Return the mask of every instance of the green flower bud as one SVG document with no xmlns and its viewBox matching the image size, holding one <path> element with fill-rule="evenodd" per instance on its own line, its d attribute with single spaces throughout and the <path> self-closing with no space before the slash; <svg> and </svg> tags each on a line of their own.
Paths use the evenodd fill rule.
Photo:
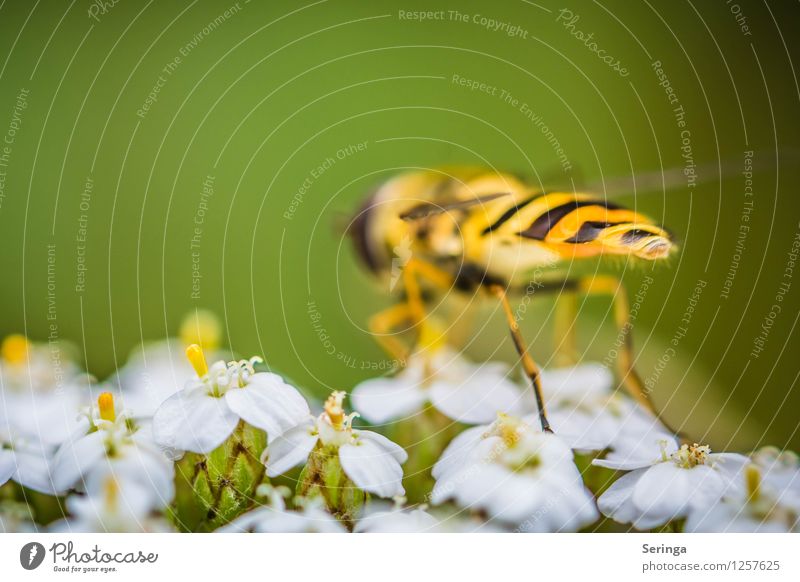
<svg viewBox="0 0 800 582">
<path fill-rule="evenodd" d="M 340 464 L 337 446 L 325 446 L 319 443 L 311 453 L 306 465 L 300 475 L 296 492 L 298 496 L 308 499 L 321 498 L 324 502 L 328 511 L 342 521 L 348 527 L 352 528 L 365 503 L 370 496 L 359 488 L 348 478 Z"/>
<path fill-rule="evenodd" d="M 171 517 L 179 529 L 186 531 L 211 531 L 229 522 L 252 507 L 258 485 L 269 481 L 265 475 L 265 468 L 258 458 L 266 445 L 266 434 L 241 421 L 236 430 L 223 444 L 206 455 L 188 453 L 176 464 L 176 498 Z"/>
</svg>

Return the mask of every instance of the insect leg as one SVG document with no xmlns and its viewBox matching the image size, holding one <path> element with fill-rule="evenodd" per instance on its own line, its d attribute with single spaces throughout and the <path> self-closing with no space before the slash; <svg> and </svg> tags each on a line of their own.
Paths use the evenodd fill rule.
<svg viewBox="0 0 800 582">
<path fill-rule="evenodd" d="M 369 322 L 368 326 L 375 339 L 387 353 L 405 364 L 410 351 L 408 347 L 395 336 L 389 335 L 391 331 L 406 322 L 421 323 L 425 317 L 425 306 L 419 282 L 421 279 L 431 282 L 434 286 L 447 289 L 453 284 L 453 278 L 448 273 L 429 263 L 412 257 L 404 267 L 402 275 L 406 298 L 405 302 L 391 307 L 372 316 Z"/>
<path fill-rule="evenodd" d="M 560 366 L 568 366 L 576 364 L 578 360 L 577 340 L 576 336 L 577 308 L 577 295 L 566 288 L 556 297 L 554 320 L 554 345 L 556 350 L 555 357 L 556 364 Z"/>
<path fill-rule="evenodd" d="M 374 338 L 389 355 L 401 362 L 405 363 L 408 355 L 408 349 L 403 343 L 394 336 L 389 334 L 401 324 L 411 318 L 411 312 L 407 303 L 401 303 L 374 314 L 369 320 L 368 327 Z"/>
<path fill-rule="evenodd" d="M 612 295 L 614 303 L 614 311 L 616 326 L 623 342 L 617 362 L 620 375 L 627 391 L 636 402 L 651 413 L 673 433 L 680 436 L 662 417 L 647 394 L 642 380 L 634 366 L 635 361 L 632 334 L 632 326 L 630 320 L 630 309 L 626 291 L 618 279 L 610 276 L 594 276 L 579 279 L 579 290 L 587 295 Z"/>
<path fill-rule="evenodd" d="M 533 359 L 529 354 L 524 340 L 522 336 L 516 319 L 510 306 L 504 287 L 497 285 L 491 285 L 489 289 L 501 302 L 510 329 L 511 335 L 518 353 L 521 359 L 522 365 L 525 372 L 532 384 L 536 400 L 540 423 L 543 431 L 551 433 L 553 432 L 547 419 L 541 387 L 541 383 L 539 370 Z"/>
<path fill-rule="evenodd" d="M 407 297 L 407 301 L 412 315 L 417 323 L 421 323 L 425 316 L 425 306 L 420 285 L 420 280 L 426 280 L 434 286 L 441 289 L 449 289 L 453 282 L 453 277 L 447 272 L 428 262 L 411 257 L 403 269 L 403 282 Z"/>
</svg>

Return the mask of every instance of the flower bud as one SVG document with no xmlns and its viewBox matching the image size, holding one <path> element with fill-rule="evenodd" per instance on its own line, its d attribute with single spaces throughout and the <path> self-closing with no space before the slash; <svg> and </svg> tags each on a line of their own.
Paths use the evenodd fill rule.
<svg viewBox="0 0 800 582">
<path fill-rule="evenodd" d="M 338 451 L 335 446 L 324 446 L 320 444 L 310 455 L 307 463 L 298 480 L 297 495 L 302 498 L 311 499 L 320 498 L 325 504 L 328 511 L 339 519 L 351 529 L 368 498 L 368 494 L 356 486 L 347 476 L 342 468 L 339 458 Z"/>
<path fill-rule="evenodd" d="M 252 507 L 258 486 L 268 481 L 259 457 L 266 445 L 266 434 L 240 421 L 239 426 L 223 444 L 206 455 L 189 453 L 176 465 L 176 500 L 173 517 L 177 526 L 187 531 L 211 531 L 226 524 Z"/>
</svg>

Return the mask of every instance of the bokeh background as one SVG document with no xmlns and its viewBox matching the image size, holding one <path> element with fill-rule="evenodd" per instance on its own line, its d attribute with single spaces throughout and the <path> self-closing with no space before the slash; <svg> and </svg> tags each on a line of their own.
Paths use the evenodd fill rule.
<svg viewBox="0 0 800 582">
<path fill-rule="evenodd" d="M 88 369 L 101 380 L 111 375 L 138 343 L 175 335 L 185 313 L 204 307 L 221 316 L 227 343 L 240 354 L 264 354 L 268 363 L 317 396 L 381 373 L 386 359 L 364 329 L 368 316 L 391 301 L 385 286 L 374 283 L 358 264 L 342 231 L 366 192 L 402 168 L 472 162 L 518 173 L 545 187 L 568 184 L 604 192 L 668 225 L 682 246 L 666 265 L 611 261 L 571 265 L 573 272 L 616 272 L 633 295 L 649 280 L 634 326 L 641 375 L 655 379 L 652 396 L 671 421 L 719 448 L 798 447 L 798 319 L 800 272 L 794 263 L 800 219 L 797 48 L 797 3 L 744 1 L 678 2 L 368 2 L 324 0 L 313 2 L 7 0 L 0 5 L 0 179 L 0 333 L 21 332 L 57 347 L 71 343 Z M 459 344 L 481 330 L 467 350 L 474 359 L 515 358 L 500 312 L 490 305 L 457 312 Z M 603 298 L 580 302 L 580 346 L 583 359 L 604 360 L 615 338 L 609 302 Z M 550 364 L 553 301 L 538 297 L 529 307 L 522 325 L 538 359 Z M 667 187 L 650 179 L 624 189 L 614 179 L 665 171 Z M 694 166 L 700 177 L 695 185 L 679 171 Z M 408 13 L 435 10 L 435 18 L 421 20 Z M 615 71 L 592 49 L 620 63 Z M 752 150 L 753 177 L 743 174 Z"/>
</svg>

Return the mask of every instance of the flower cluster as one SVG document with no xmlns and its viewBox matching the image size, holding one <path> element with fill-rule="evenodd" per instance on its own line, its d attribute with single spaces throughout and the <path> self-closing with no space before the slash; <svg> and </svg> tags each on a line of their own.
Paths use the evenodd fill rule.
<svg viewBox="0 0 800 582">
<path fill-rule="evenodd" d="M 767 447 L 750 455 L 713 452 L 705 445 L 681 441 L 634 401 L 616 391 L 613 375 L 601 365 L 587 364 L 541 372 L 546 408 L 555 433 L 540 431 L 531 394 L 502 363 L 473 364 L 437 336 L 422 342 L 403 368 L 386 377 L 370 379 L 352 388 L 352 402 L 358 411 L 347 411 L 345 391 L 335 391 L 320 404 L 265 366 L 262 358 L 236 359 L 219 350 L 219 327 L 209 314 L 197 314 L 183 327 L 180 339 L 143 347 L 104 384 L 92 379 L 63 353 L 55 366 L 49 349 L 16 335 L 4 339 L 0 353 L 0 530 L 6 531 L 88 531 L 353 532 L 591 531 L 612 528 L 615 522 L 640 530 L 777 532 L 800 531 L 800 462 L 795 454 Z"/>
</svg>

